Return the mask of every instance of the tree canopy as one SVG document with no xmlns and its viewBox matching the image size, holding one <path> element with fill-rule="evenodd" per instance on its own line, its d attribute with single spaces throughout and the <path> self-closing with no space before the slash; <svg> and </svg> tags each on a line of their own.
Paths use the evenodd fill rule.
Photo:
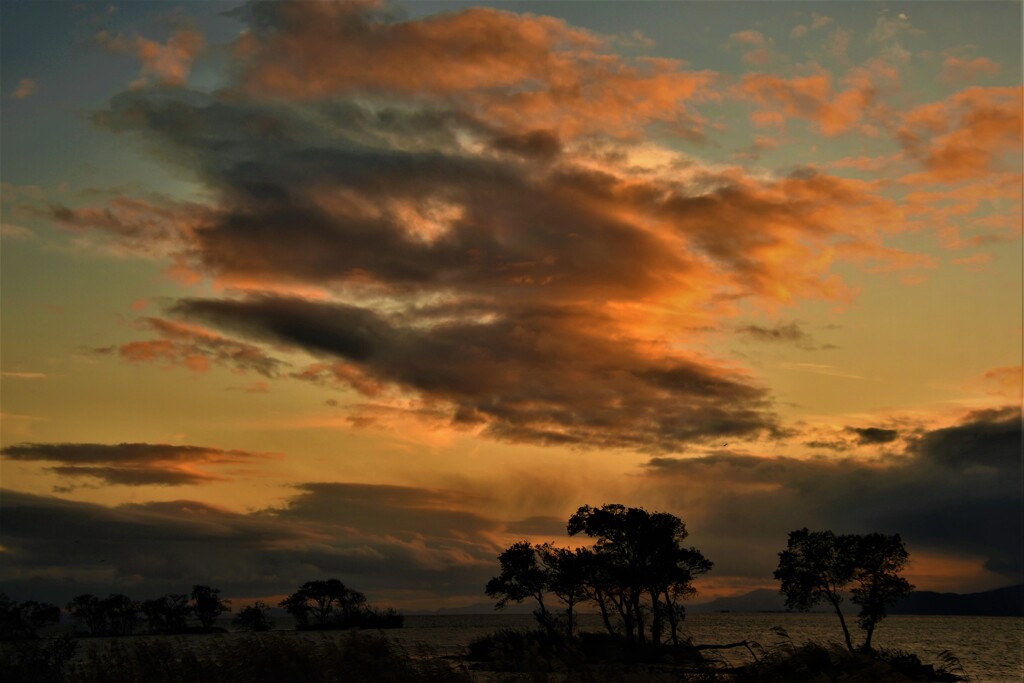
<svg viewBox="0 0 1024 683">
<path fill-rule="evenodd" d="M 537 616 L 548 629 L 552 623 L 544 598 L 551 593 L 565 606 L 567 630 L 572 634 L 575 605 L 591 601 L 599 607 L 606 629 L 612 634 L 621 633 L 629 641 L 644 644 L 649 636 L 652 642 L 661 643 L 667 619 L 669 637 L 675 642 L 684 612 L 680 601 L 694 595 L 693 579 L 711 569 L 712 563 L 694 548 L 681 545 L 688 534 L 682 519 L 667 513 L 651 513 L 643 509 L 610 504 L 600 507 L 582 506 L 567 521 L 567 532 L 572 536 L 582 534 L 594 539 L 593 546 L 573 549 L 559 548 L 546 544 L 535 546 L 526 541 L 515 543 L 498 556 L 502 572 L 488 582 L 485 593 L 498 599 L 497 608 L 530 598 L 538 603 Z"/>
<path fill-rule="evenodd" d="M 785 595 L 787 607 L 805 611 L 824 601 L 831 604 L 840 622 L 847 648 L 854 649 L 849 629 L 841 608 L 845 590 L 850 592 L 852 601 L 862 608 L 857 621 L 866 634 L 862 649 L 869 650 L 876 625 L 886 616 L 886 609 L 912 590 L 914 586 L 898 575 L 907 562 L 908 554 L 900 536 L 875 533 L 864 535 L 836 535 L 830 531 L 812 532 L 805 528 L 790 533 L 787 548 L 779 554 L 779 564 L 773 575 L 780 581 L 780 592 Z"/>
</svg>

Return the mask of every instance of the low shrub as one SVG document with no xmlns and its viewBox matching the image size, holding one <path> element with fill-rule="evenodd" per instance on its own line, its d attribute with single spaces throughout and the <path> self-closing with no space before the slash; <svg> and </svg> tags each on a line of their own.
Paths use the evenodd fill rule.
<svg viewBox="0 0 1024 683">
<path fill-rule="evenodd" d="M 781 648 L 770 650 L 765 657 L 758 662 L 739 669 L 735 676 L 736 683 L 790 683 L 794 681 L 805 681 L 811 683 L 906 683 L 913 682 L 951 683 L 965 679 L 950 672 L 922 663 L 916 655 L 898 650 L 885 650 L 873 652 L 852 652 L 838 644 L 824 645 L 812 642 L 796 648 Z"/>
</svg>

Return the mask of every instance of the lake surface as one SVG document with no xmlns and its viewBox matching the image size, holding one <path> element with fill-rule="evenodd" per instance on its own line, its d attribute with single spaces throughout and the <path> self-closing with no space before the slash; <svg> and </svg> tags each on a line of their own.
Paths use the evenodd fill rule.
<svg viewBox="0 0 1024 683">
<path fill-rule="evenodd" d="M 942 665 L 940 653 L 947 649 L 959 658 L 965 671 L 975 683 L 1019 683 L 1024 680 L 1024 619 L 1011 617 L 920 616 L 897 615 L 886 618 L 877 628 L 874 637 L 874 645 L 879 648 L 894 648 L 916 653 L 924 662 Z M 751 614 L 727 613 L 723 614 L 690 614 L 682 628 L 698 644 L 716 643 L 721 644 L 747 640 L 756 641 L 767 648 L 782 640 L 772 629 L 782 626 L 795 646 L 810 640 L 842 642 L 842 634 L 837 618 L 828 614 L 765 613 Z M 491 614 L 487 615 L 411 615 L 406 617 L 404 629 L 383 632 L 411 647 L 422 644 L 441 654 L 458 655 L 474 639 L 503 628 L 530 629 L 536 626 L 531 615 Z M 598 615 L 580 615 L 580 625 L 585 630 L 602 630 Z M 744 650 L 722 651 L 728 661 L 744 662 Z M 858 641 L 862 632 L 854 625 L 851 630 Z"/>
</svg>

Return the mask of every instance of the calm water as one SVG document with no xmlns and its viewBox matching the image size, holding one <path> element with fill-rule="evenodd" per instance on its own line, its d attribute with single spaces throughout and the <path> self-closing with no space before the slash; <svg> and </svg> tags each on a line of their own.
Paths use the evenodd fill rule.
<svg viewBox="0 0 1024 683">
<path fill-rule="evenodd" d="M 877 628 L 874 638 L 875 647 L 896 648 L 916 653 L 926 662 L 940 664 L 939 652 L 949 649 L 960 659 L 967 674 L 977 683 L 1019 683 L 1024 680 L 1024 619 L 994 617 L 890 616 Z M 798 645 L 808 640 L 841 642 L 842 636 L 836 616 L 827 614 L 689 614 L 683 628 L 697 643 L 727 643 L 751 639 L 767 647 L 781 640 L 771 629 L 779 625 L 787 631 L 792 642 Z M 407 616 L 404 629 L 385 632 L 411 646 L 421 643 L 444 654 L 457 654 L 472 640 L 501 628 L 532 628 L 535 623 L 531 615 L 482 615 Z M 582 615 L 581 626 L 587 630 L 601 630 L 600 619 L 595 615 Z M 742 657 L 741 651 L 726 651 L 731 659 Z M 857 639 L 861 632 L 854 627 Z"/>
</svg>

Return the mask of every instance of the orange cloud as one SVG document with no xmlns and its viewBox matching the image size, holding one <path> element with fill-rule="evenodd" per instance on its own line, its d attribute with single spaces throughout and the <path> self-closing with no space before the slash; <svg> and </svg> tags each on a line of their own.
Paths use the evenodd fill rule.
<svg viewBox="0 0 1024 683">
<path fill-rule="evenodd" d="M 921 162 L 927 171 L 919 180 L 938 182 L 952 182 L 984 176 L 1000 170 L 1018 169 L 1021 163 L 1022 119 L 1021 89 L 1017 87 L 992 88 L 972 87 L 958 93 L 943 101 L 919 106 L 904 115 L 897 135 L 907 155 Z"/>
<path fill-rule="evenodd" d="M 743 62 L 755 66 L 765 66 L 772 60 L 772 40 L 766 37 L 758 31 L 752 30 L 744 30 L 730 35 L 730 45 L 736 45 L 743 49 Z"/>
<path fill-rule="evenodd" d="M 327 380 L 350 387 L 366 397 L 373 398 L 381 397 L 385 388 L 383 384 L 375 380 L 364 372 L 356 364 L 340 363 L 318 363 L 310 365 L 300 372 L 291 375 L 297 379 L 321 383 Z"/>
<path fill-rule="evenodd" d="M 1010 400 L 1019 400 L 1022 396 L 1022 386 L 1024 386 L 1024 368 L 1017 366 L 1007 366 L 995 368 L 987 372 L 974 383 L 984 385 L 987 393 Z"/>
<path fill-rule="evenodd" d="M 303 100 L 359 92 L 415 96 L 456 101 L 511 130 L 552 129 L 565 136 L 594 131 L 624 134 L 649 121 L 682 121 L 685 128 L 695 128 L 700 121 L 684 109 L 686 101 L 701 95 L 712 74 L 681 72 L 681 63 L 671 60 L 641 60 L 632 66 L 613 54 L 600 51 L 608 41 L 555 18 L 480 8 L 406 21 L 392 21 L 379 13 L 376 2 L 303 2 L 265 4 L 246 9 L 259 17 L 256 28 L 239 39 L 234 52 L 243 65 L 242 88 L 251 96 L 267 95 Z"/>
<path fill-rule="evenodd" d="M 886 110 L 881 104 L 881 96 L 899 83 L 899 72 L 887 62 L 877 58 L 868 61 L 865 65 L 849 68 L 838 80 L 838 88 L 833 82 L 832 74 L 816 66 L 809 75 L 786 78 L 764 73 L 748 73 L 732 91 L 733 96 L 760 104 L 767 108 L 754 113 L 766 121 L 772 113 L 801 118 L 811 122 L 825 136 L 834 136 L 853 130 L 872 136 L 877 135 L 876 124 L 886 119 Z"/>
<path fill-rule="evenodd" d="M 833 92 L 830 75 L 822 72 L 813 75 L 786 79 L 767 74 L 747 74 L 738 87 L 739 96 L 767 106 L 780 108 L 784 114 L 806 119 L 816 124 L 823 134 L 832 136 L 850 130 L 862 121 L 865 109 L 872 103 L 871 91 L 862 86 L 849 88 L 838 93 Z"/>
<path fill-rule="evenodd" d="M 999 73 L 1000 68 L 998 64 L 984 57 L 976 57 L 970 60 L 960 58 L 954 55 L 948 55 L 945 60 L 940 75 L 940 79 L 948 84 L 963 83 L 973 83 L 984 76 L 993 76 Z"/>
<path fill-rule="evenodd" d="M 916 173 L 899 179 L 901 183 L 921 187 L 905 194 L 902 207 L 912 230 L 928 230 L 937 235 L 942 246 L 952 250 L 973 249 L 1010 242 L 1020 238 L 1024 218 L 1021 210 L 1022 196 L 1020 174 L 1012 172 L 1001 172 L 957 182 L 954 186 L 941 182 L 929 174 Z"/>
<path fill-rule="evenodd" d="M 205 43 L 202 34 L 190 29 L 182 29 L 174 32 L 164 44 L 136 35 L 130 39 L 122 34 L 112 35 L 104 30 L 95 36 L 95 41 L 111 52 L 132 54 L 142 62 L 141 73 L 143 78 L 152 77 L 161 85 L 182 86 L 186 81 L 193 62 L 202 51 Z M 140 85 L 146 81 L 142 80 L 136 83 Z"/>
<path fill-rule="evenodd" d="M 137 363 L 155 363 L 169 367 L 180 366 L 199 373 L 209 371 L 212 361 L 239 371 L 251 371 L 270 377 L 276 376 L 281 363 L 255 346 L 229 339 L 201 327 L 158 318 L 147 318 L 142 321 L 144 326 L 159 333 L 164 338 L 125 343 L 120 346 L 97 349 L 98 353 L 110 353 L 115 351 L 127 361 Z"/>
</svg>

